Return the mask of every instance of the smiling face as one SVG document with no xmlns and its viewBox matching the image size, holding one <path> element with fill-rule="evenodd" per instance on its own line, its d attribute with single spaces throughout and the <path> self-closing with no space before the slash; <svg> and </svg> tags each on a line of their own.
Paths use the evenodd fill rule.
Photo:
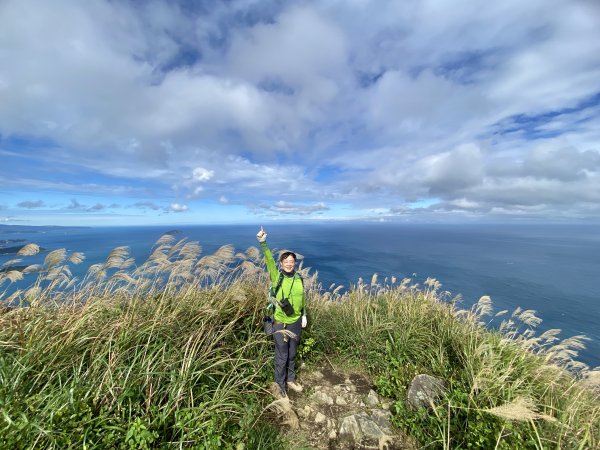
<svg viewBox="0 0 600 450">
<path fill-rule="evenodd" d="M 281 261 L 281 265 L 284 271 L 289 272 L 293 271 L 296 261 L 296 260 L 292 254 L 291 254 L 280 260 Z"/>
</svg>

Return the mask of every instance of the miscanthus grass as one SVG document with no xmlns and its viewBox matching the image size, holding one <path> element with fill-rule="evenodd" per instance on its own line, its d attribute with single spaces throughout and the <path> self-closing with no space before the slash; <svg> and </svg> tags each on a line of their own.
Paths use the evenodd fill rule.
<svg viewBox="0 0 600 450">
<path fill-rule="evenodd" d="M 287 448 L 272 417 L 274 408 L 267 390 L 272 378 L 272 342 L 263 336 L 261 325 L 268 282 L 260 251 L 254 247 L 239 253 L 226 244 L 213 254 L 203 256 L 201 245 L 165 235 L 157 241 L 148 260 L 137 266 L 125 246 L 113 249 L 104 262 L 90 266 L 82 280 L 72 276 L 71 267 L 84 261 L 84 254 L 59 249 L 48 253 L 41 264 L 1 273 L 0 338 L 0 448 Z M 459 309 L 459 299 L 441 291 L 441 283 L 429 277 L 421 287 L 409 279 L 379 279 L 376 273 L 367 285 L 362 279 L 348 289 L 334 284 L 325 290 L 318 282 L 318 274 L 301 267 L 308 300 L 309 327 L 305 329 L 299 355 L 309 364 L 322 358 L 353 364 L 372 375 L 379 392 L 393 399 L 394 424 L 413 435 L 424 448 L 596 448 L 600 446 L 600 374 L 576 360 L 586 338 L 579 336 L 561 339 L 559 329 L 535 334 L 540 320 L 531 310 L 493 313 L 491 298 L 483 296 L 472 309 Z M 449 389 L 431 410 L 410 411 L 403 400 L 411 378 L 421 372 L 445 378 Z M 37 253 L 40 248 L 31 243 L 18 252 L 21 260 Z M 33 277 L 27 289 L 9 290 L 13 283 L 23 284 L 23 277 Z M 497 325 L 493 331 L 488 325 L 492 319 Z"/>
<path fill-rule="evenodd" d="M 0 314 L 0 448 L 232 448 L 242 443 L 260 448 L 274 448 L 280 441 L 272 426 L 261 419 L 267 400 L 266 389 L 271 372 L 271 347 L 258 325 L 263 312 L 266 279 L 256 249 L 235 256 L 231 246 L 224 246 L 214 254 L 201 257 L 201 248 L 197 243 L 175 240 L 167 234 L 158 241 L 148 261 L 136 267 L 126 247 L 115 248 L 103 263 L 91 265 L 82 281 L 73 277 L 69 266 L 83 261 L 83 255 L 59 250 L 48 253 L 42 264 L 24 271 L 37 273 L 37 277 L 30 287 L 5 296 L 5 305 L 21 305 L 4 309 Z M 0 282 L 9 283 L 23 277 L 8 271 Z M 22 251 L 23 255 L 35 253 L 36 248 L 29 246 Z"/>
<path fill-rule="evenodd" d="M 470 309 L 459 309 L 460 298 L 450 298 L 449 293 L 441 291 L 440 281 L 428 278 L 422 287 L 407 279 L 398 281 L 394 278 L 379 283 L 375 274 L 369 285 L 361 281 L 343 294 L 333 285 L 327 293 L 313 298 L 311 306 L 313 327 L 309 330 L 318 350 L 332 356 L 336 354 L 365 368 L 374 376 L 379 392 L 396 400 L 393 407 L 395 424 L 416 437 L 423 448 L 585 449 L 600 448 L 600 368 L 591 369 L 576 359 L 587 338 L 581 336 L 559 339 L 560 330 L 549 330 L 538 336 L 534 330 L 541 321 L 533 311 L 519 308 L 510 314 L 506 310 L 493 314 L 491 298 L 484 296 Z M 447 380 L 448 390 L 430 411 L 408 409 L 405 404 L 406 391 L 413 377 L 422 372 Z M 492 316 L 498 325 L 490 327 Z"/>
</svg>

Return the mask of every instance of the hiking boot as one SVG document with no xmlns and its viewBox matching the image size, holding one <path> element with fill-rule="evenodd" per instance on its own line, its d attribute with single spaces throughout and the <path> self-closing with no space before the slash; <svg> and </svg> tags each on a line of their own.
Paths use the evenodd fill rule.
<svg viewBox="0 0 600 450">
<path fill-rule="evenodd" d="M 277 383 L 273 382 L 270 390 L 274 398 L 278 400 L 287 397 L 287 394 L 284 388 L 277 384 Z"/>
<path fill-rule="evenodd" d="M 287 383 L 287 387 L 292 390 L 296 392 L 302 392 L 303 390 L 303 388 L 301 384 L 297 383 L 294 381 L 288 381 Z"/>
</svg>

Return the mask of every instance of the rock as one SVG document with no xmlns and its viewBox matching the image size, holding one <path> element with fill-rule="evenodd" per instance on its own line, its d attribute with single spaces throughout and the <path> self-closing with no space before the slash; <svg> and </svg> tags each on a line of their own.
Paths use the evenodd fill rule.
<svg viewBox="0 0 600 450">
<path fill-rule="evenodd" d="M 392 431 L 386 426 L 384 431 L 377 423 L 364 413 L 350 415 L 343 418 L 339 429 L 339 439 L 348 443 L 353 448 L 356 446 L 377 446 L 381 440 L 387 437 Z"/>
<path fill-rule="evenodd" d="M 383 402 L 382 401 L 381 406 L 383 410 L 387 410 L 391 411 L 392 405 L 392 403 L 388 402 Z"/>
<path fill-rule="evenodd" d="M 378 405 L 379 403 L 379 398 L 375 391 L 371 390 L 370 390 L 368 395 L 366 403 L 371 407 L 374 407 Z"/>
<path fill-rule="evenodd" d="M 346 441 L 350 443 L 360 442 L 362 438 L 362 433 L 354 415 L 352 415 L 342 419 L 339 430 L 339 436 L 341 440 Z"/>
<path fill-rule="evenodd" d="M 385 434 L 378 426 L 375 422 L 370 419 L 366 414 L 356 415 L 356 418 L 362 433 L 363 433 L 363 439 L 367 441 L 366 443 L 379 442 L 379 438 Z"/>
<path fill-rule="evenodd" d="M 315 414 L 314 422 L 317 423 L 322 423 L 326 421 L 327 420 L 326 416 L 319 412 L 317 412 L 316 416 Z"/>
<path fill-rule="evenodd" d="M 311 397 L 319 403 L 322 404 L 334 405 L 334 400 L 327 394 L 323 392 L 317 391 Z"/>
<path fill-rule="evenodd" d="M 335 430 L 332 430 L 330 431 L 328 436 L 329 440 L 335 440 L 337 438 L 337 434 Z"/>
<path fill-rule="evenodd" d="M 376 409 L 372 411 L 371 416 L 372 420 L 377 424 L 382 431 L 388 435 L 392 433 L 391 427 L 391 423 L 392 415 L 390 411 L 381 409 Z"/>
<path fill-rule="evenodd" d="M 337 396 L 335 402 L 338 405 L 346 405 L 348 404 L 346 400 L 341 396 Z"/>
<path fill-rule="evenodd" d="M 419 374 L 412 381 L 407 392 L 407 404 L 410 408 L 415 409 L 422 407 L 429 408 L 445 393 L 447 384 L 445 380 L 425 374 Z"/>
</svg>

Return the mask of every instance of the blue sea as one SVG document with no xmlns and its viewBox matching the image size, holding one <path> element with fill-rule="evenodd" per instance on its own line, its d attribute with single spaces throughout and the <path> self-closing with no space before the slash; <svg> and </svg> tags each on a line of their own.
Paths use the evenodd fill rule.
<svg viewBox="0 0 600 450">
<path fill-rule="evenodd" d="M 434 277 L 442 283 L 442 289 L 454 295 L 462 294 L 462 307 L 468 308 L 485 294 L 492 298 L 495 312 L 506 309 L 511 312 L 517 307 L 536 310 L 543 322 L 537 329 L 561 328 L 563 338 L 583 334 L 591 339 L 578 358 L 593 367 L 600 366 L 600 227 L 589 225 L 449 225 L 353 224 L 265 225 L 271 249 L 291 249 L 303 255 L 305 267 L 318 272 L 319 280 L 326 289 L 331 284 L 349 286 L 362 277 L 368 284 L 374 272 L 378 272 L 380 283 L 385 277 L 410 278 L 422 285 L 427 277 Z M 86 260 L 75 273 L 85 271 L 89 265 L 104 260 L 113 247 L 127 245 L 138 264 L 146 260 L 155 241 L 165 232 L 179 230 L 177 237 L 197 241 L 203 246 L 203 254 L 210 254 L 223 244 L 233 244 L 238 252 L 257 245 L 255 236 L 259 226 L 238 225 L 232 226 L 118 227 L 77 228 L 0 226 L 0 250 L 33 241 L 48 250 L 62 248 L 86 253 Z M 44 254 L 26 258 L 21 264 L 40 263 Z M 0 265 L 16 256 L 8 254 L 0 254 Z"/>
</svg>

